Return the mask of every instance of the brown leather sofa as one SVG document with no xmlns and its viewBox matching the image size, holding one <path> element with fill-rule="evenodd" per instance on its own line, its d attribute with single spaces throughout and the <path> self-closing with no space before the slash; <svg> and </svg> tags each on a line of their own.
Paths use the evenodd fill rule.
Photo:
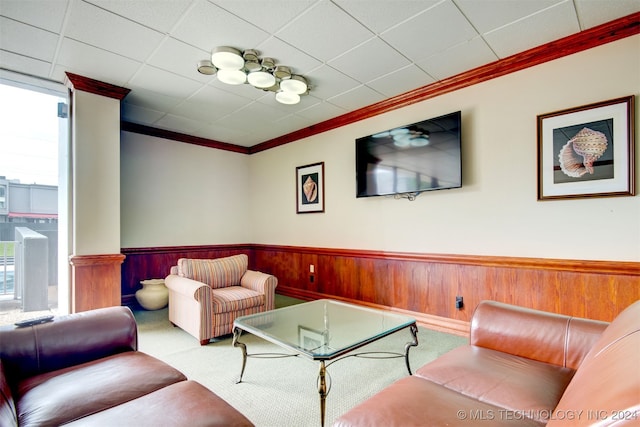
<svg viewBox="0 0 640 427">
<path fill-rule="evenodd" d="M 469 345 L 457 348 L 417 370 L 414 375 L 400 379 L 337 419 L 333 427 L 378 426 L 527 426 L 640 425 L 640 300 L 627 308 L 611 324 L 517 307 L 495 302 L 484 301 L 478 306 L 472 318 Z"/>
<path fill-rule="evenodd" d="M 137 350 L 137 325 L 131 311 L 125 307 L 111 307 L 71 315 L 55 317 L 52 322 L 19 328 L 12 325 L 0 327 L 0 426 L 57 426 L 62 425 L 121 426 L 253 426 L 251 422 L 222 399 L 198 383 L 187 379 L 182 373 L 165 363 Z"/>
</svg>

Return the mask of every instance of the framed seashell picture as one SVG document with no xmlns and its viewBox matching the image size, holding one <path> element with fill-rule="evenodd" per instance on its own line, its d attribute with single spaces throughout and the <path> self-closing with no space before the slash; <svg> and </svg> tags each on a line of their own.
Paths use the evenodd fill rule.
<svg viewBox="0 0 640 427">
<path fill-rule="evenodd" d="M 324 161 L 323 162 L 296 167 L 296 191 L 297 213 L 311 213 L 324 212 Z"/>
<path fill-rule="evenodd" d="M 632 95 L 537 116 L 538 160 L 538 200 L 564 199 L 589 197 L 634 196 L 634 96 Z"/>
</svg>

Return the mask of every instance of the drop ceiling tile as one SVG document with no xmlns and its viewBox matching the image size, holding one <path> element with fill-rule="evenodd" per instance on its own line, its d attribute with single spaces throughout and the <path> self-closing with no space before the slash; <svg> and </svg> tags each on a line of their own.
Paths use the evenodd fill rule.
<svg viewBox="0 0 640 427">
<path fill-rule="evenodd" d="M 147 65 L 143 65 L 129 83 L 132 89 L 140 88 L 144 88 L 148 90 L 164 94 L 171 97 L 180 98 L 185 98 L 191 95 L 202 86 L 202 83 Z"/>
<path fill-rule="evenodd" d="M 0 62 L 1 66 L 7 69 L 26 74 L 46 78 L 51 78 L 50 71 L 52 67 L 52 63 L 5 51 L 0 51 Z"/>
<path fill-rule="evenodd" d="M 221 8 L 205 0 L 196 0 L 195 5 L 189 9 L 182 19 L 171 32 L 172 36 L 184 42 L 209 52 L 216 46 L 231 46 L 241 50 L 252 48 L 268 38 L 269 34 L 261 29 L 243 20 Z"/>
<path fill-rule="evenodd" d="M 476 29 L 481 33 L 485 33 L 511 23 L 559 3 L 568 0 L 530 0 L 524 1 L 502 0 L 455 0 L 455 2 L 464 14 L 474 25 Z"/>
<path fill-rule="evenodd" d="M 257 102 L 253 102 L 245 107 L 230 114 L 223 119 L 226 126 L 232 129 L 239 129 L 257 127 L 266 125 L 270 126 L 273 121 L 277 120 L 280 116 L 280 112 L 262 103 Z"/>
<path fill-rule="evenodd" d="M 192 2 L 191 0 L 156 0 L 134 1 L 112 0 L 84 0 L 86 1 L 121 16 L 125 16 L 133 21 L 163 33 L 167 33 L 176 23 L 185 12 Z"/>
<path fill-rule="evenodd" d="M 439 80 L 455 75 L 498 60 L 497 57 L 480 36 L 470 41 L 462 43 L 452 48 L 434 55 L 416 64 L 423 69 L 430 75 Z"/>
<path fill-rule="evenodd" d="M 423 59 L 438 52 L 443 51 L 464 41 L 478 36 L 476 31 L 453 3 L 447 0 L 428 10 L 428 13 L 422 13 L 408 21 L 383 33 L 381 37 L 411 60 L 416 61 Z"/>
<path fill-rule="evenodd" d="M 135 88 L 124 98 L 123 102 L 132 104 L 144 108 L 166 112 L 173 108 L 181 102 L 183 98 L 180 98 L 169 96 L 143 88 Z"/>
<path fill-rule="evenodd" d="M 246 146 L 255 145 L 252 143 L 245 143 L 241 140 L 247 133 L 246 129 L 231 129 L 225 126 L 224 123 L 217 122 L 214 124 L 207 124 L 202 126 L 194 132 L 194 136 L 197 136 L 223 142 Z"/>
<path fill-rule="evenodd" d="M 313 124 L 313 122 L 307 118 L 296 114 L 288 114 L 290 115 L 283 116 L 275 122 L 278 128 L 283 132 L 290 133 L 304 128 Z"/>
<path fill-rule="evenodd" d="M 47 1 L 37 0 L 0 0 L 0 16 L 5 16 L 30 25 L 53 32 L 58 32 L 61 30 L 68 4 L 68 0 L 51 0 Z"/>
<path fill-rule="evenodd" d="M 201 74 L 197 70 L 197 62 L 204 59 L 210 59 L 210 53 L 194 47 L 172 38 L 165 38 L 147 61 L 148 64 L 167 71 L 195 80 L 205 83 L 216 77 Z"/>
<path fill-rule="evenodd" d="M 309 78 L 311 83 L 311 89 L 310 94 L 322 99 L 326 99 L 354 88 L 360 85 L 357 81 L 351 78 L 327 65 L 324 65 L 306 74 Z"/>
<path fill-rule="evenodd" d="M 244 98 L 247 103 L 254 101 L 262 97 L 266 93 L 262 89 L 258 89 L 254 87 L 247 83 L 239 85 L 230 85 L 219 81 L 214 74 L 214 76 L 210 76 L 210 80 L 208 83 L 208 85 L 216 88 L 230 93 L 237 96 Z"/>
<path fill-rule="evenodd" d="M 142 64 L 130 59 L 71 39 L 65 38 L 62 43 L 57 59 L 57 64 L 67 70 L 76 74 L 90 76 L 94 79 L 121 86 L 125 85 Z"/>
<path fill-rule="evenodd" d="M 279 39 L 275 37 L 271 37 L 256 47 L 263 57 L 270 57 L 274 59 L 277 65 L 283 65 L 291 68 L 292 73 L 297 74 L 305 74 L 311 70 L 318 67 L 323 63 Z"/>
<path fill-rule="evenodd" d="M 204 87 L 195 94 L 183 102 L 170 109 L 171 113 L 177 115 L 196 118 L 206 123 L 210 123 L 236 110 L 241 108 L 249 102 L 247 99 L 219 89 L 209 86 Z"/>
<path fill-rule="evenodd" d="M 429 84 L 435 82 L 434 78 L 418 67 L 412 64 L 408 66 L 377 79 L 367 83 L 368 86 L 388 97 L 392 97 Z"/>
<path fill-rule="evenodd" d="M 245 0 L 241 1 L 235 0 L 212 0 L 213 3 L 235 15 L 270 33 L 274 33 L 297 16 L 314 3 L 317 0 Z"/>
<path fill-rule="evenodd" d="M 147 125 L 152 125 L 162 117 L 165 113 L 159 111 L 137 106 L 133 104 L 123 102 L 121 105 L 121 110 L 122 120 L 129 121 L 129 122 Z"/>
<path fill-rule="evenodd" d="M 348 112 L 346 109 L 337 106 L 327 102 L 317 102 L 309 107 L 299 111 L 296 114 L 308 119 L 316 123 L 340 116 Z"/>
<path fill-rule="evenodd" d="M 332 67 L 356 79 L 360 82 L 365 83 L 381 76 L 397 70 L 411 64 L 408 60 L 397 51 L 378 38 L 375 37 L 327 63 Z"/>
<path fill-rule="evenodd" d="M 277 37 L 321 61 L 327 61 L 360 44 L 375 35 L 331 2 L 325 1 L 320 1 L 277 33 Z"/>
<path fill-rule="evenodd" d="M 55 52 L 59 37 L 54 33 L 47 31 L 6 18 L 0 16 L 0 49 L 11 52 L 19 53 L 31 58 L 52 62 L 54 58 Z"/>
<path fill-rule="evenodd" d="M 164 36 L 160 32 L 153 30 L 92 5 L 81 1 L 74 1 L 72 5 L 70 15 L 66 27 L 66 36 L 118 54 L 132 58 L 146 59 Z"/>
<path fill-rule="evenodd" d="M 359 109 L 383 100 L 385 96 L 366 86 L 362 85 L 354 89 L 336 96 L 329 98 L 328 102 L 348 110 L 354 110 Z"/>
<path fill-rule="evenodd" d="M 523 19 L 485 34 L 484 39 L 495 53 L 501 58 L 550 42 L 579 31 L 579 25 L 571 2 L 564 2 Z"/>
<path fill-rule="evenodd" d="M 392 1 L 386 0 L 333 0 L 337 5 L 371 30 L 376 33 L 380 33 L 401 22 L 411 18 L 421 12 L 434 6 L 443 0 L 396 0 Z"/>
<path fill-rule="evenodd" d="M 640 1 L 636 0 L 623 0 L 609 1 L 604 8 L 601 2 L 590 0 L 575 0 L 576 7 L 581 25 L 583 30 L 608 22 L 612 20 L 626 16 L 640 11 Z"/>
<path fill-rule="evenodd" d="M 189 135 L 198 129 L 201 128 L 202 124 L 200 121 L 185 117 L 170 114 L 166 114 L 161 118 L 154 123 L 155 126 L 169 130 Z"/>
</svg>

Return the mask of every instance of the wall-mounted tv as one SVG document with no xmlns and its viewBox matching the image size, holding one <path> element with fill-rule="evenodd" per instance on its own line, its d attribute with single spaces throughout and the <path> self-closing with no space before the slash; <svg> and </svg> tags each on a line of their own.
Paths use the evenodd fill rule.
<svg viewBox="0 0 640 427">
<path fill-rule="evenodd" d="M 357 197 L 364 197 L 390 195 L 409 195 L 412 199 L 419 193 L 426 191 L 457 188 L 462 186 L 461 143 L 461 111 L 452 113 L 356 139 L 356 167 Z"/>
</svg>

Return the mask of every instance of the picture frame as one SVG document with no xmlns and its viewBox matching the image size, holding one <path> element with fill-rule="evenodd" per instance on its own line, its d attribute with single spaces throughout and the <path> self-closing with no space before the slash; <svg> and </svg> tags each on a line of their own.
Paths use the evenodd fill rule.
<svg viewBox="0 0 640 427">
<path fill-rule="evenodd" d="M 307 213 L 317 213 L 324 212 L 324 162 L 317 163 L 296 167 L 296 201 L 298 214 Z"/>
<path fill-rule="evenodd" d="M 634 182 L 634 95 L 628 96 L 540 115 L 537 118 L 538 162 L 538 200 L 571 199 L 592 197 L 631 196 L 635 195 Z"/>
<path fill-rule="evenodd" d="M 326 345 L 326 336 L 323 332 L 310 328 L 298 324 L 298 333 L 299 347 L 305 350 L 309 351 L 313 351 Z"/>
</svg>

